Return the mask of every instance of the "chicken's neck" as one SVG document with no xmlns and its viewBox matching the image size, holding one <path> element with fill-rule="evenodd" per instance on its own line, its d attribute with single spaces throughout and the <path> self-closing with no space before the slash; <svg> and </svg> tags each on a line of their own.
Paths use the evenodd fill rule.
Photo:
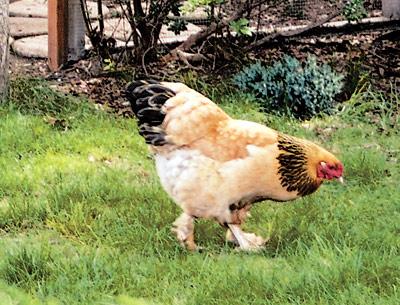
<svg viewBox="0 0 400 305">
<path fill-rule="evenodd" d="M 309 143 L 301 141 L 293 137 L 281 134 L 278 134 L 278 142 L 279 154 L 277 158 L 279 162 L 279 167 L 278 172 L 280 175 L 280 183 L 288 192 L 297 191 L 299 196 L 303 196 L 308 195 L 316 191 L 320 185 L 322 181 L 313 174 L 313 166 L 309 161 L 309 153 L 310 147 L 307 147 Z"/>
</svg>

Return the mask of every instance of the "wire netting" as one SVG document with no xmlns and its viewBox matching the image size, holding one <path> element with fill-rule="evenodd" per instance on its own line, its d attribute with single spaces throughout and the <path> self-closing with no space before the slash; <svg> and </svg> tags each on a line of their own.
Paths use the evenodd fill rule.
<svg viewBox="0 0 400 305">
<path fill-rule="evenodd" d="M 261 1 L 262 4 L 251 7 L 256 0 L 227 0 L 218 4 L 212 5 L 200 6 L 192 10 L 185 11 L 179 16 L 169 15 L 169 21 L 185 20 L 187 29 L 177 34 L 170 30 L 168 25 L 164 25 L 160 36 L 161 42 L 165 43 L 183 41 L 189 35 L 194 33 L 207 26 L 213 21 L 217 22 L 226 19 L 235 14 L 239 6 L 244 3 L 248 4 L 249 8 L 243 15 L 248 21 L 252 31 L 271 32 L 302 27 L 318 22 L 325 19 L 340 9 L 348 1 L 357 1 L 355 0 L 297 0 L 281 1 L 275 0 Z M 116 39 L 120 45 L 122 41 L 126 42 L 129 38 L 132 30 L 124 12 L 124 2 L 120 0 L 104 0 L 103 2 L 110 10 L 110 15 L 105 22 L 106 27 L 105 34 Z M 382 15 L 381 9 L 382 5 L 381 0 L 364 0 L 364 7 L 367 13 L 367 17 L 374 17 Z M 143 8 L 145 12 L 150 8 L 151 0 L 142 1 Z M 331 21 L 345 20 L 344 15 L 340 14 Z M 183 7 L 187 1 L 182 1 Z"/>
<path fill-rule="evenodd" d="M 270 0 L 254 9 L 248 15 L 243 17 L 250 19 L 250 26 L 267 27 L 279 27 L 295 25 L 307 25 L 327 17 L 337 9 L 344 2 L 335 0 L 296 0 L 284 1 Z M 208 25 L 213 17 L 210 15 L 213 10 L 216 19 L 223 18 L 232 15 L 243 0 L 229 0 L 217 5 L 212 10 L 209 6 L 197 8 L 194 12 L 185 13 L 180 17 L 173 18 L 180 18 L 197 25 Z M 381 14 L 382 4 L 381 0 L 364 0 L 364 6 L 369 17 L 380 16 Z M 335 20 L 343 19 L 343 17 L 339 17 Z"/>
</svg>

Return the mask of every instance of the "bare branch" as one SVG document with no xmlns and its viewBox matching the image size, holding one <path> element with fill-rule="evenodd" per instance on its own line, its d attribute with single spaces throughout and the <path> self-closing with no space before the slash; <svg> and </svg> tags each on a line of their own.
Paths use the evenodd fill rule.
<svg viewBox="0 0 400 305">
<path fill-rule="evenodd" d="M 99 27 L 100 35 L 103 36 L 104 30 L 104 18 L 102 8 L 102 0 L 97 0 L 98 18 L 99 23 Z"/>
<path fill-rule="evenodd" d="M 89 12 L 87 7 L 86 0 L 80 0 L 81 11 L 82 11 L 86 29 L 88 35 L 92 45 L 94 47 L 96 46 L 97 42 L 95 38 L 95 32 L 90 21 L 90 19 Z"/>
<path fill-rule="evenodd" d="M 327 22 L 331 20 L 341 14 L 342 9 L 340 8 L 336 10 L 336 11 L 325 18 L 322 19 L 303 28 L 285 32 L 279 32 L 273 33 L 261 39 L 256 41 L 250 45 L 244 48 L 245 51 L 250 51 L 267 43 L 274 39 L 275 39 L 279 37 L 291 37 L 296 36 L 301 34 L 305 34 L 310 31 L 321 26 Z"/>
<path fill-rule="evenodd" d="M 186 52 L 190 50 L 190 48 L 207 38 L 219 30 L 229 26 L 230 23 L 237 20 L 243 16 L 245 12 L 249 11 L 260 5 L 268 2 L 268 0 L 259 0 L 251 3 L 250 4 L 246 1 L 242 1 L 240 5 L 233 15 L 229 18 L 225 19 L 218 23 L 213 23 L 205 29 L 197 33 L 190 35 L 186 40 L 173 50 L 167 55 L 162 58 L 163 61 L 168 61 L 173 60 L 178 58 L 177 50 Z"/>
</svg>

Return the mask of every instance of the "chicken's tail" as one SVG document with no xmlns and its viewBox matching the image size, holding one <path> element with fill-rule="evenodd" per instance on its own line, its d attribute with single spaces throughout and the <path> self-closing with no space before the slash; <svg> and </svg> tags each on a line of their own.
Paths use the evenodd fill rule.
<svg viewBox="0 0 400 305">
<path fill-rule="evenodd" d="M 125 91 L 125 95 L 129 102 L 134 113 L 138 120 L 139 128 L 139 132 L 145 139 L 146 143 L 156 146 L 161 146 L 167 144 L 166 135 L 161 126 L 166 114 L 163 110 L 162 107 L 167 100 L 175 95 L 174 91 L 171 90 L 160 84 L 160 82 L 151 80 L 150 81 L 138 80 L 139 81 L 134 81 L 128 84 Z"/>
</svg>

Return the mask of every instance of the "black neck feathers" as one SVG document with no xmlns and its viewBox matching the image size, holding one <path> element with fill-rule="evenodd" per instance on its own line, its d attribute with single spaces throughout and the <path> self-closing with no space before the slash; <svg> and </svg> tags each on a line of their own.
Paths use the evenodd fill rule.
<svg viewBox="0 0 400 305">
<path fill-rule="evenodd" d="M 303 143 L 290 136 L 279 134 L 278 137 L 278 142 L 279 154 L 277 158 L 279 165 L 278 173 L 280 174 L 280 183 L 288 192 L 297 191 L 300 196 L 308 195 L 316 191 L 319 187 L 319 183 L 309 175 L 308 168 L 308 161 L 307 152 Z"/>
</svg>

